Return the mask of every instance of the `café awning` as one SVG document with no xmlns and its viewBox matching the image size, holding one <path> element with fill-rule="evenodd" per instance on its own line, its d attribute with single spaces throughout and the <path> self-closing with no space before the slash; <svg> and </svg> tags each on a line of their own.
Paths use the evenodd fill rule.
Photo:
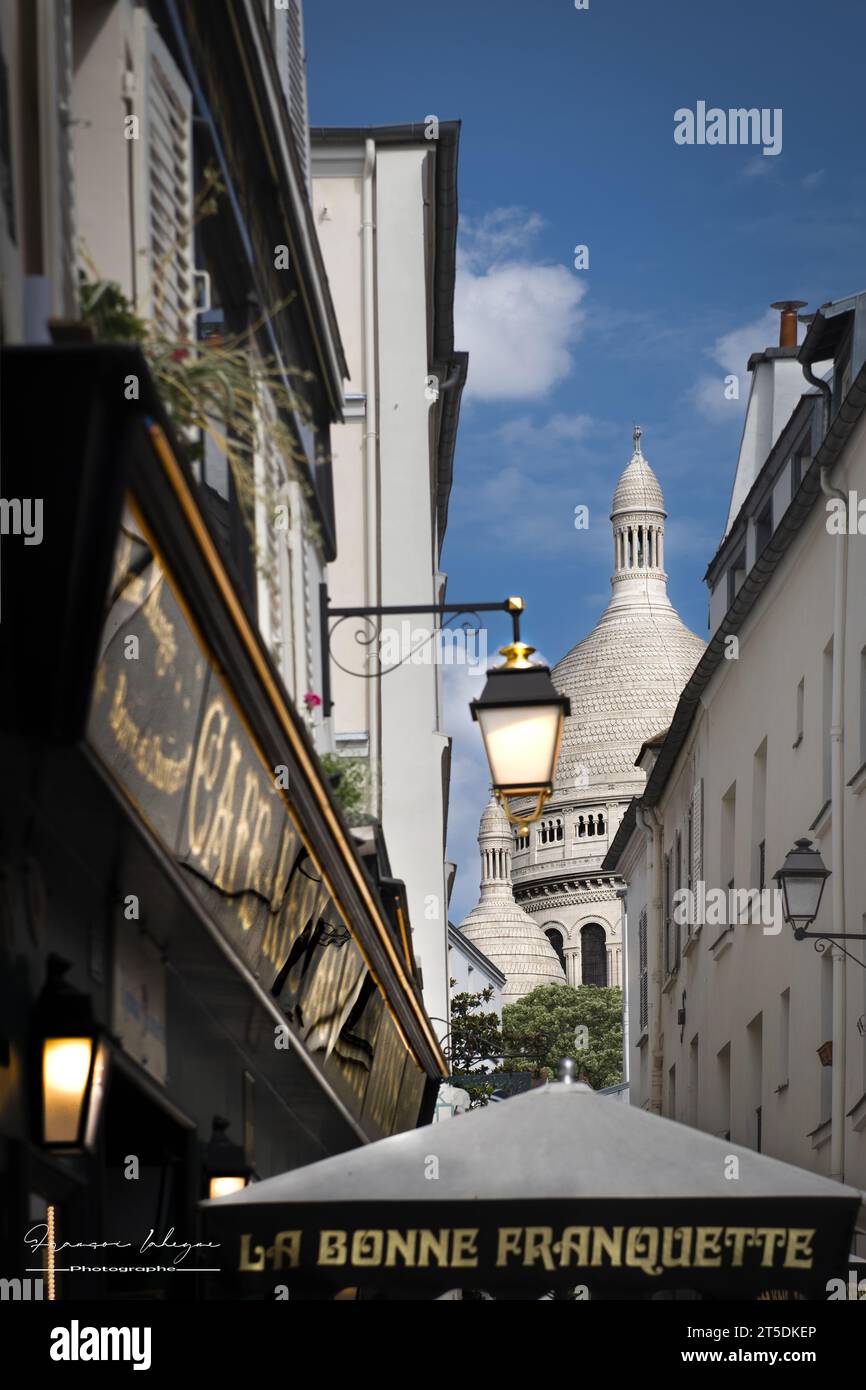
<svg viewBox="0 0 866 1390">
<path fill-rule="evenodd" d="M 299 1277 L 313 1286 L 395 1288 L 422 1298 L 454 1286 L 537 1297 L 545 1289 L 586 1285 L 592 1297 L 646 1297 L 663 1290 L 688 1289 L 710 1297 L 747 1298 L 781 1290 L 807 1297 L 826 1297 L 825 1283 L 846 1261 L 861 1194 L 851 1188 L 637 1108 L 613 1103 L 582 1085 L 557 1082 L 461 1117 L 396 1136 L 254 1185 L 236 1195 L 204 1204 L 208 1239 L 220 1241 L 222 1268 L 228 1273 L 285 1283 Z"/>
</svg>

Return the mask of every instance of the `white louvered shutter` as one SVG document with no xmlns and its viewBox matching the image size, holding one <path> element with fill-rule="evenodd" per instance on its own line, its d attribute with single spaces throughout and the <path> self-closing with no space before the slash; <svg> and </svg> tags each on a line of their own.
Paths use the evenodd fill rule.
<svg viewBox="0 0 866 1390">
<path fill-rule="evenodd" d="M 701 777 L 695 784 L 692 795 L 692 884 L 694 891 L 697 891 L 697 883 L 703 879 L 703 781 Z"/>
<path fill-rule="evenodd" d="M 139 118 L 139 137 L 135 144 L 135 222 L 137 302 L 139 311 L 154 321 L 160 333 L 172 341 L 191 340 L 195 335 L 195 302 L 193 213 L 192 100 L 190 90 L 145 9 L 136 13 L 137 39 L 136 87 L 133 110 Z"/>
<path fill-rule="evenodd" d="M 641 911 L 639 917 L 639 1026 L 641 1033 L 648 1026 L 648 961 L 647 938 L 647 910 L 645 906 Z"/>
<path fill-rule="evenodd" d="M 277 18 L 285 20 L 276 33 L 276 55 L 278 68 L 285 95 L 296 147 L 306 187 L 309 194 L 310 157 L 306 71 L 301 0 L 288 0 L 283 14 L 277 11 Z"/>
</svg>

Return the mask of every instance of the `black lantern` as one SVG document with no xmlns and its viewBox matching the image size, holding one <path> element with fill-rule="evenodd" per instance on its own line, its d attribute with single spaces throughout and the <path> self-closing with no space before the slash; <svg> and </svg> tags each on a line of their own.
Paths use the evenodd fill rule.
<svg viewBox="0 0 866 1390">
<path fill-rule="evenodd" d="M 220 1116 L 213 1116 L 211 1137 L 204 1151 L 204 1166 L 207 1185 L 207 1197 L 211 1199 L 222 1197 L 241 1190 L 249 1184 L 253 1175 L 253 1167 L 247 1160 L 243 1148 L 228 1137 L 229 1120 Z"/>
<path fill-rule="evenodd" d="M 34 1011 L 35 1050 L 39 1061 L 36 1105 L 38 1141 L 45 1149 L 68 1154 L 91 1152 L 95 1146 L 106 1090 L 110 1052 L 108 1038 L 94 1019 L 90 997 L 70 984 L 65 978 L 71 962 L 51 953 L 46 962 L 46 980 Z"/>
<path fill-rule="evenodd" d="M 500 650 L 506 659 L 503 664 L 488 671 L 486 684 L 480 698 L 470 704 L 472 716 L 479 723 L 494 791 L 510 821 L 523 828 L 531 821 L 538 819 L 550 794 L 566 716 L 570 713 L 570 701 L 555 689 L 546 666 L 532 663 L 529 658 L 535 649 L 518 640 Z M 531 796 L 537 798 L 534 810 L 524 813 L 514 812 L 509 802 Z"/>
<path fill-rule="evenodd" d="M 819 851 L 813 847 L 808 838 L 799 838 L 787 855 L 783 865 L 773 876 L 783 895 L 783 911 L 785 919 L 793 928 L 795 937 L 800 939 L 810 924 L 817 917 L 826 880 L 831 874 L 824 864 Z"/>
</svg>

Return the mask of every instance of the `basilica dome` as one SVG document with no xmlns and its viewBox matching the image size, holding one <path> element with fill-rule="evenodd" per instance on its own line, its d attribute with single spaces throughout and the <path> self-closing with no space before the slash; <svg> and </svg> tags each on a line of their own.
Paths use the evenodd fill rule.
<svg viewBox="0 0 866 1390">
<path fill-rule="evenodd" d="M 507 978 L 502 991 L 503 1006 L 514 1002 L 539 986 L 565 983 L 565 976 L 556 952 L 548 939 L 532 919 L 514 900 L 511 880 L 512 830 L 499 802 L 492 797 L 481 819 L 478 840 L 481 856 L 480 901 L 460 924 L 460 931 L 482 951 Z"/>
<path fill-rule="evenodd" d="M 610 517 L 613 526 L 614 560 L 611 601 L 591 633 L 568 652 L 552 670 L 553 684 L 571 700 L 571 714 L 566 720 L 555 780 L 554 801 L 583 787 L 617 784 L 641 785 L 644 777 L 633 765 L 642 744 L 668 725 L 681 693 L 703 651 L 705 643 L 685 626 L 668 599 L 664 557 L 664 501 L 659 481 L 641 451 L 639 428 L 635 430 L 634 453 L 616 485 Z"/>
</svg>

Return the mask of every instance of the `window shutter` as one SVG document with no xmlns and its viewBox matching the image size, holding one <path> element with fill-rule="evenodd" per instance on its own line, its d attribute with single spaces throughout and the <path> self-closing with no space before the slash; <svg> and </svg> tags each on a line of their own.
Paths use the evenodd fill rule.
<svg viewBox="0 0 866 1390">
<path fill-rule="evenodd" d="M 276 31 L 276 59 L 285 96 L 295 144 L 305 183 L 309 194 L 309 182 L 310 160 L 306 71 L 303 31 L 303 21 L 301 0 L 288 0 L 287 10 L 277 13 L 277 19 L 285 21 Z"/>
<path fill-rule="evenodd" d="M 648 1026 L 648 969 L 647 946 L 647 910 L 645 906 L 641 911 L 639 917 L 639 1026 L 641 1032 Z"/>
<path fill-rule="evenodd" d="M 193 208 L 192 102 L 190 91 L 145 9 L 137 11 L 138 55 L 134 112 L 139 118 L 139 137 L 135 144 L 135 223 L 137 300 L 139 311 L 152 319 L 161 334 L 172 340 L 191 340 L 195 335 Z"/>
<path fill-rule="evenodd" d="M 692 886 L 696 892 L 698 882 L 703 880 L 703 778 L 696 782 L 693 790 L 692 799 Z"/>
<path fill-rule="evenodd" d="M 670 974 L 673 967 L 671 945 L 671 919 L 670 915 L 671 901 L 671 856 L 669 852 L 664 858 L 664 929 L 665 951 L 665 974 Z"/>
</svg>

